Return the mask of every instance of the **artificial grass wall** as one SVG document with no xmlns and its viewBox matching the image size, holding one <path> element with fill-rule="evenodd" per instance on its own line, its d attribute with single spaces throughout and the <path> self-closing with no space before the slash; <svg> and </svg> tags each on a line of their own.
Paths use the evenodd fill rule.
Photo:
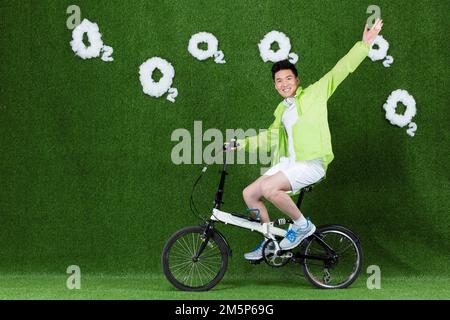
<svg viewBox="0 0 450 320">
<path fill-rule="evenodd" d="M 279 30 L 290 36 L 292 51 L 299 54 L 298 70 L 304 87 L 319 79 L 361 38 L 369 1 L 103 1 L 77 1 L 83 17 L 98 23 L 105 43 L 114 48 L 114 62 L 105 63 L 98 59 L 85 61 L 75 56 L 70 47 L 71 31 L 66 28 L 66 9 L 73 1 L 0 1 L 0 145 L 0 271 L 5 272 L 65 272 L 68 265 L 77 264 L 85 272 L 160 272 L 160 253 L 165 242 L 175 230 L 198 223 L 188 210 L 188 196 L 201 165 L 173 165 L 170 152 L 177 143 L 171 141 L 171 133 L 179 127 L 193 132 L 194 121 L 203 121 L 203 129 L 266 128 L 272 121 L 272 113 L 280 99 L 271 84 L 270 64 L 263 64 L 256 45 L 268 31 Z M 448 158 L 449 142 L 448 82 L 449 74 L 448 1 L 380 1 L 385 27 L 382 33 L 389 42 L 394 64 L 388 69 L 367 59 L 338 89 L 329 102 L 329 119 L 335 155 L 324 182 L 305 198 L 303 212 L 317 224 L 338 223 L 349 226 L 362 238 L 366 265 L 378 264 L 384 274 L 448 274 L 450 187 Z M 180 92 L 175 104 L 143 95 L 138 75 L 139 65 L 152 56 L 161 56 L 173 64 L 176 71 L 174 85 Z M 382 107 L 390 93 L 397 89 L 406 89 L 417 101 L 417 132 L 414 138 L 386 121 Z M 259 165 L 230 166 L 223 210 L 245 210 L 240 190 L 259 176 Z M 217 37 L 227 63 L 223 65 L 195 60 L 186 50 L 190 36 L 200 31 L 209 31 Z M 241 261 L 243 253 L 255 246 L 258 236 L 226 226 L 222 228 L 234 250 L 229 272 L 254 273 L 254 268 Z M 211 166 L 207 184 L 216 185 L 218 166 Z M 273 218 L 282 215 L 269 208 Z"/>
</svg>

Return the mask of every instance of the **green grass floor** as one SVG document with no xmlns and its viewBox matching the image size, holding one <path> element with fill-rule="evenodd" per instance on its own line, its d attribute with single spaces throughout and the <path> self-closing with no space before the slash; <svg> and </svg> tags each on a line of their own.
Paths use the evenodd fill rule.
<svg viewBox="0 0 450 320">
<path fill-rule="evenodd" d="M 226 276 L 219 285 L 209 292 L 197 293 L 180 292 L 171 286 L 162 275 L 157 274 L 143 275 L 124 275 L 118 276 L 89 274 L 81 276 L 81 290 L 69 290 L 66 286 L 66 275 L 2 275 L 0 279 L 0 299 L 40 299 L 82 299 L 167 300 L 214 300 L 218 299 L 239 300 L 274 300 L 345 299 L 354 300 L 361 299 L 365 300 L 378 299 L 388 300 L 393 299 L 450 299 L 450 277 L 399 277 L 381 278 L 381 289 L 375 289 L 369 290 L 366 286 L 366 277 L 362 276 L 349 288 L 341 290 L 322 290 L 314 288 L 302 276 L 288 277 L 280 273 L 280 277 L 270 276 L 264 279 L 260 276 L 250 277 Z"/>
</svg>

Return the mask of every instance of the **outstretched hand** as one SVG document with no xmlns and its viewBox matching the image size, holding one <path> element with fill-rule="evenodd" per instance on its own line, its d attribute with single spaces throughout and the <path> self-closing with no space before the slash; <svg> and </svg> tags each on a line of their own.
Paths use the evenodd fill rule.
<svg viewBox="0 0 450 320">
<path fill-rule="evenodd" d="M 383 26 L 383 20 L 377 19 L 375 23 L 371 29 L 370 30 L 367 23 L 366 23 L 363 36 L 363 41 L 369 45 L 371 45 L 374 41 L 375 39 L 381 31 Z"/>
<path fill-rule="evenodd" d="M 225 152 L 229 152 L 237 150 L 240 145 L 234 140 L 229 141 L 231 142 L 225 142 L 224 145 L 224 150 Z"/>
</svg>

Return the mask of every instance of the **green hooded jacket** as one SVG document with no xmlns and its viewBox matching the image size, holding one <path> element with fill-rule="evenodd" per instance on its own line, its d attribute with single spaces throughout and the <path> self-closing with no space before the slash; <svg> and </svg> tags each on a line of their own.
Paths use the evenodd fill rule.
<svg viewBox="0 0 450 320">
<path fill-rule="evenodd" d="M 322 159 L 325 171 L 326 172 L 329 164 L 331 163 L 334 157 L 332 150 L 331 137 L 328 124 L 327 107 L 327 102 L 341 82 L 351 73 L 354 72 L 361 63 L 368 55 L 370 46 L 363 41 L 359 41 L 353 47 L 333 68 L 319 80 L 305 89 L 299 87 L 296 92 L 295 98 L 298 115 L 298 119 L 292 128 L 295 156 L 297 161 L 303 161 L 317 159 Z M 258 135 L 237 140 L 238 145 L 238 150 L 243 148 L 248 152 L 266 152 L 271 154 L 271 164 L 272 166 L 280 162 L 280 157 L 288 157 L 288 143 L 287 134 L 282 122 L 283 115 L 287 107 L 282 101 L 276 109 L 274 113 L 275 119 L 268 130 L 261 131 Z"/>
</svg>

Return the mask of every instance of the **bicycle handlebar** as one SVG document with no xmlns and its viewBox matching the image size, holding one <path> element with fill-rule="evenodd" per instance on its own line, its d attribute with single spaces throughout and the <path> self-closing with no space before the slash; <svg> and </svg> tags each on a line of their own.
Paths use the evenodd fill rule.
<svg viewBox="0 0 450 320">
<path fill-rule="evenodd" d="M 224 143 L 223 147 L 223 151 L 228 152 L 233 150 L 237 148 L 240 145 L 235 141 L 237 140 L 232 140 L 229 142 Z"/>
</svg>

